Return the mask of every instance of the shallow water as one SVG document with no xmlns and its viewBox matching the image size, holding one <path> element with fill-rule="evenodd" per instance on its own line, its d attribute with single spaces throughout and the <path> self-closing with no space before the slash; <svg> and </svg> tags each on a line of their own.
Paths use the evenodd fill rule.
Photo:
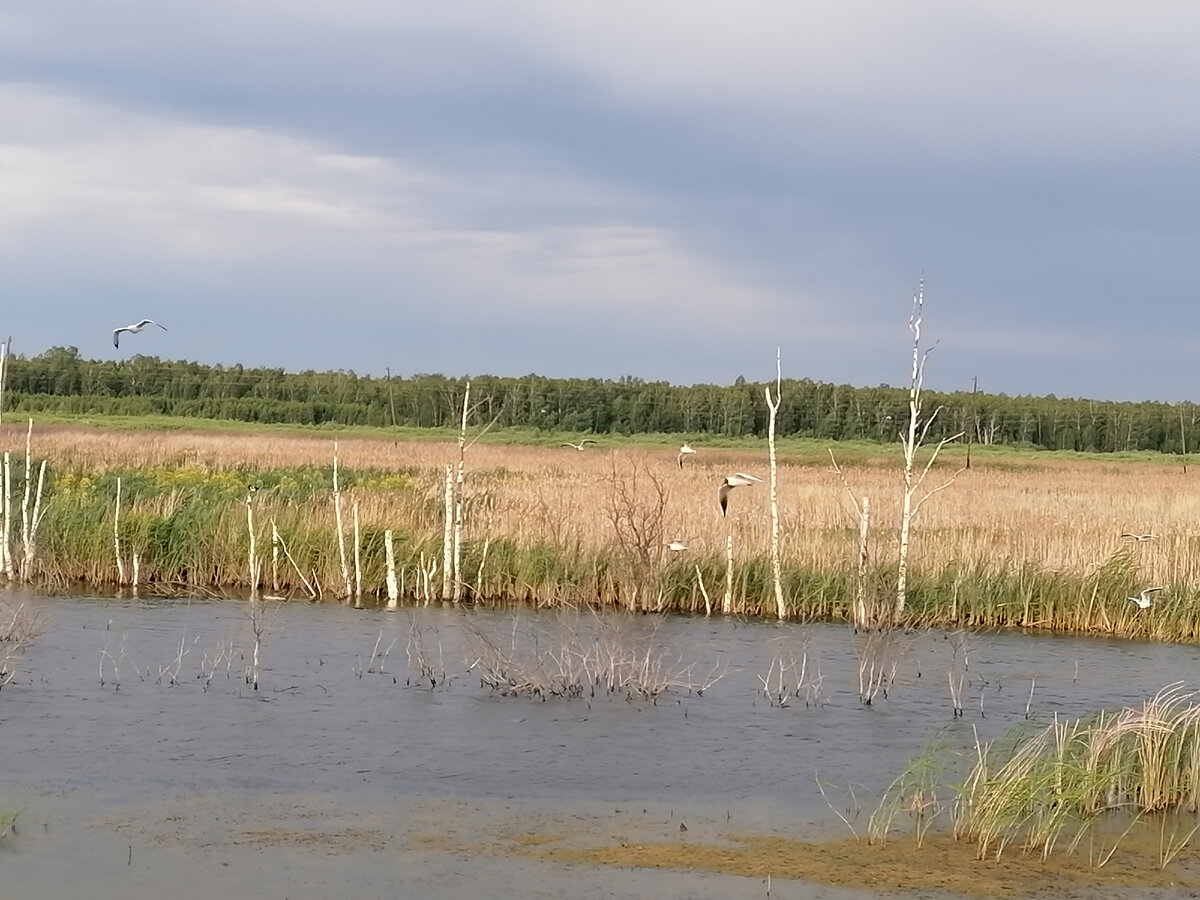
<svg viewBox="0 0 1200 900">
<path fill-rule="evenodd" d="M 845 626 L 796 626 L 720 619 L 633 617 L 618 620 L 624 634 L 665 651 L 699 683 L 716 667 L 726 675 L 701 696 L 677 689 L 653 702 L 606 695 L 573 700 L 499 696 L 468 673 L 468 625 L 507 640 L 514 631 L 514 613 L 425 607 L 389 610 L 288 602 L 271 609 L 259 692 L 241 678 L 253 637 L 245 601 L 9 596 L 41 609 L 45 630 L 0 698 L 4 758 L 0 805 L 22 806 L 17 833 L 0 852 L 5 896 L 208 896 L 232 886 L 270 896 L 686 896 L 763 897 L 758 879 L 685 873 L 569 867 L 497 851 L 497 834 L 575 834 L 612 840 L 713 840 L 732 829 L 822 836 L 848 833 L 819 792 L 862 828 L 878 794 L 930 740 L 962 752 L 1013 727 L 1138 702 L 1191 671 L 1195 648 L 1146 643 L 1006 634 L 914 633 L 895 643 L 896 682 L 868 708 L 859 702 L 856 639 Z M 759 680 L 778 656 L 806 653 L 809 670 L 821 672 L 820 706 L 779 708 L 766 701 Z M 439 643 L 449 683 L 412 686 L 405 651 L 414 622 L 431 652 Z M 598 626 L 592 617 L 520 612 L 518 633 L 577 634 Z M 774 883 L 772 897 L 854 897 L 852 892 L 795 882 Z M 963 718 L 953 717 L 947 673 L 963 674 Z M 232 648 L 235 656 L 206 683 L 207 661 Z M 387 658 L 367 672 L 376 645 Z M 865 808 L 856 815 L 848 784 Z"/>
</svg>

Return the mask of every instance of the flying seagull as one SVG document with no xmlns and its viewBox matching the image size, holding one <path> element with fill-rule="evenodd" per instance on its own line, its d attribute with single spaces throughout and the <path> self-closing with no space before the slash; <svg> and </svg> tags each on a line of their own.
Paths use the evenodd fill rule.
<svg viewBox="0 0 1200 900">
<path fill-rule="evenodd" d="M 673 540 L 666 545 L 669 550 L 673 552 L 679 552 L 688 550 L 688 543 L 677 539 L 678 540 Z"/>
<path fill-rule="evenodd" d="M 570 447 L 578 451 L 584 450 L 585 446 L 590 443 L 594 445 L 597 441 L 590 439 L 583 439 L 577 444 L 569 442 L 564 442 L 561 446 Z"/>
<path fill-rule="evenodd" d="M 1132 602 L 1141 610 L 1148 609 L 1153 605 L 1153 601 L 1150 595 L 1154 592 L 1161 591 L 1162 587 L 1153 587 L 1142 590 L 1138 596 L 1133 596 L 1126 598 Z"/>
<path fill-rule="evenodd" d="M 679 454 L 677 458 L 679 468 L 682 469 L 684 465 L 684 460 L 687 455 L 691 455 L 697 452 L 695 449 L 691 448 L 689 444 L 685 443 L 680 447 Z"/>
<path fill-rule="evenodd" d="M 165 331 L 169 330 L 164 326 L 151 319 L 143 319 L 136 323 L 116 328 L 113 332 L 113 339 L 114 347 L 119 348 L 119 336 L 121 332 L 139 333 L 146 325 L 155 325 Z"/>
<path fill-rule="evenodd" d="M 752 485 L 761 481 L 759 478 L 749 475 L 741 473 L 736 473 L 725 478 L 718 492 L 718 498 L 721 510 L 722 516 L 725 516 L 727 511 L 727 500 L 729 492 L 736 487 Z"/>
<path fill-rule="evenodd" d="M 1122 538 L 1130 538 L 1138 542 L 1144 542 L 1157 540 L 1158 536 L 1152 533 L 1138 534 L 1130 532 L 1126 532 L 1121 535 Z"/>
</svg>

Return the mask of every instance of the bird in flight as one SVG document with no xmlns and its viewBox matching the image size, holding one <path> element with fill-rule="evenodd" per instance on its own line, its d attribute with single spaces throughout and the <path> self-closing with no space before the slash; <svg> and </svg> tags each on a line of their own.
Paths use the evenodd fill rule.
<svg viewBox="0 0 1200 900">
<path fill-rule="evenodd" d="M 677 539 L 671 541 L 666 545 L 669 550 L 673 552 L 677 552 L 686 551 L 688 548 L 688 543 Z"/>
<path fill-rule="evenodd" d="M 1138 596 L 1133 596 L 1126 598 L 1135 604 L 1139 610 L 1149 609 L 1153 604 L 1153 600 L 1150 595 L 1154 592 L 1161 591 L 1162 587 L 1153 587 L 1142 590 Z"/>
<path fill-rule="evenodd" d="M 151 319 L 142 319 L 139 322 L 114 329 L 113 334 L 113 339 L 114 347 L 119 348 L 119 337 L 122 332 L 137 333 L 141 331 L 146 325 L 155 325 L 165 331 L 169 329 Z"/>
<path fill-rule="evenodd" d="M 594 444 L 598 442 L 592 439 L 591 439 L 583 439 L 577 444 L 569 442 L 565 442 L 561 445 L 565 447 L 570 447 L 578 451 L 583 451 L 587 444 Z"/>
<path fill-rule="evenodd" d="M 721 510 L 722 516 L 726 515 L 727 511 L 728 493 L 736 487 L 749 486 L 762 481 L 759 478 L 742 473 L 736 473 L 725 478 L 718 492 L 718 498 Z"/>
<path fill-rule="evenodd" d="M 679 468 L 683 470 L 684 462 L 686 456 L 695 454 L 697 451 L 690 447 L 689 443 L 684 443 L 680 448 L 677 460 Z"/>
<path fill-rule="evenodd" d="M 1158 536 L 1152 533 L 1137 534 L 1130 532 L 1126 532 L 1121 535 L 1122 538 L 1129 538 L 1139 542 L 1145 542 L 1157 540 Z"/>
</svg>

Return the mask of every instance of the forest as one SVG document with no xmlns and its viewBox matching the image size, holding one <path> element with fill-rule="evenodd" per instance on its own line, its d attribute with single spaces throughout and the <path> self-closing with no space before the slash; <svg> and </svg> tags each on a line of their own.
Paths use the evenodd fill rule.
<svg viewBox="0 0 1200 900">
<path fill-rule="evenodd" d="M 79 415 L 163 415 L 278 424 L 437 428 L 457 425 L 467 378 L 422 373 L 406 377 L 359 375 L 352 371 L 323 372 L 213 365 L 138 355 L 119 361 L 85 359 L 75 347 L 56 347 L 36 356 L 13 355 L 6 362 L 3 407 L 5 413 Z M 676 385 L 627 376 L 616 379 L 552 378 L 531 374 L 518 377 L 470 376 L 471 396 L 476 419 L 496 426 L 594 434 L 672 433 L 695 436 L 765 436 L 768 416 L 763 383 L 740 378 L 733 385 Z M 1191 403 L 1121 402 L 996 394 L 982 390 L 947 393 L 925 391 L 925 409 L 941 408 L 928 434 L 933 441 L 962 432 L 974 443 L 1089 452 L 1149 451 L 1172 454 L 1187 453 L 1200 442 L 1197 406 Z M 857 387 L 790 378 L 784 381 L 777 423 L 778 434 L 834 441 L 853 439 L 893 442 L 908 414 L 908 387 Z"/>
</svg>

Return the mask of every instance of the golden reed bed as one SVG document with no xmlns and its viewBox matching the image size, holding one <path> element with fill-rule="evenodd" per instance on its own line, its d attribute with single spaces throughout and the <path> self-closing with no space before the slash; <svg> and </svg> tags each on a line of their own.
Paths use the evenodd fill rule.
<svg viewBox="0 0 1200 900">
<path fill-rule="evenodd" d="M 914 524 L 913 566 L 926 572 L 979 565 L 1016 569 L 1025 565 L 1073 576 L 1088 576 L 1124 546 L 1134 553 L 1145 585 L 1194 583 L 1200 580 L 1200 473 L 1168 460 L 1074 459 L 1045 454 L 1013 455 L 976 449 L 970 470 L 960 471 L 953 486 L 926 502 Z M 663 539 L 685 539 L 695 554 L 722 556 L 727 532 L 733 533 L 737 555 L 765 553 L 770 541 L 767 445 L 748 450 L 708 450 L 701 441 L 681 471 L 674 451 L 639 448 L 604 439 L 581 452 L 567 447 L 538 447 L 477 443 L 467 451 L 466 495 L 493 497 L 491 539 L 595 548 L 611 545 L 616 537 L 610 513 L 614 477 L 626 483 L 636 474 L 635 500 L 646 507 L 656 501 L 658 480 L 665 497 Z M 34 427 L 34 455 L 49 458 L 51 471 L 73 467 L 96 471 L 133 466 L 270 469 L 332 465 L 335 438 L 246 432 L 116 432 L 73 426 Z M 854 556 L 857 530 L 845 488 L 829 462 L 792 462 L 784 451 L 779 466 L 783 558 L 787 563 L 819 569 Z M 456 442 L 338 438 L 339 463 L 345 470 L 407 470 L 431 499 L 441 496 L 445 465 L 458 462 Z M 841 463 L 849 484 L 859 496 L 870 496 L 872 511 L 872 555 L 880 564 L 894 559 L 901 493 L 900 449 L 883 447 L 865 463 Z M 729 517 L 721 518 L 716 487 L 733 470 L 756 474 L 764 483 L 731 494 Z M 927 486 L 939 485 L 963 465 L 963 448 L 951 448 L 930 474 Z M 364 520 L 409 515 L 404 511 L 376 507 L 382 498 L 362 497 Z M 4 425 L 0 446 L 23 455 L 24 427 Z M 483 537 L 483 514 L 476 512 L 465 523 L 468 536 Z M 1159 539 L 1134 544 L 1122 532 L 1154 533 Z"/>
</svg>

